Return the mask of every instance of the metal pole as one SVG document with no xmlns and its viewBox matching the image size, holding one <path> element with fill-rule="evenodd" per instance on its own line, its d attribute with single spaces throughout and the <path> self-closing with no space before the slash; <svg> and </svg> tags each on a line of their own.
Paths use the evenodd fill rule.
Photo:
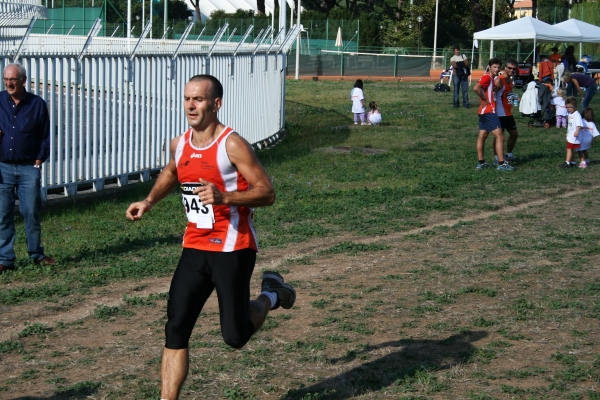
<svg viewBox="0 0 600 400">
<path fill-rule="evenodd" d="M 299 81 L 299 64 L 300 56 L 301 34 L 301 27 L 300 23 L 301 17 L 301 0 L 298 0 L 297 13 L 297 25 L 299 29 L 300 27 L 300 31 L 297 37 L 296 46 L 296 60 L 295 79 Z"/>
<path fill-rule="evenodd" d="M 131 24 L 131 0 L 127 0 L 127 38 L 130 38 L 131 36 L 131 29 L 132 31 Z"/>
<path fill-rule="evenodd" d="M 147 26 L 145 24 L 145 0 L 142 0 L 142 27 L 143 27 Z"/>
<path fill-rule="evenodd" d="M 167 32 L 168 11 L 168 0 L 164 0 L 164 24 L 163 31 L 166 32 Z"/>
<path fill-rule="evenodd" d="M 434 29 L 434 44 L 433 53 L 432 64 L 432 68 L 435 68 L 436 64 L 437 39 L 438 17 L 439 1 L 440 0 L 436 0 L 435 22 Z"/>
<path fill-rule="evenodd" d="M 151 23 L 153 20 L 153 0 L 149 0 L 149 19 Z M 150 30 L 149 35 L 151 39 L 152 37 L 152 30 Z"/>
<path fill-rule="evenodd" d="M 492 17 L 492 29 L 495 25 L 495 14 L 496 4 L 496 0 L 493 0 Z M 494 42 L 495 41 L 491 40 L 490 45 L 490 59 L 493 58 L 493 54 Z"/>
</svg>

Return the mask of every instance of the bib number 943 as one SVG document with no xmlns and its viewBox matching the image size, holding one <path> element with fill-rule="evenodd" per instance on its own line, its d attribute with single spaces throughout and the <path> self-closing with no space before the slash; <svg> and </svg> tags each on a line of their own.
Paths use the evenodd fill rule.
<svg viewBox="0 0 600 400">
<path fill-rule="evenodd" d="M 212 229 L 215 221 L 212 205 L 203 205 L 198 195 L 193 193 L 193 190 L 203 185 L 196 183 L 181 183 L 182 197 L 182 202 L 185 208 L 186 215 L 189 222 L 196 224 L 197 228 L 202 229 Z"/>
</svg>

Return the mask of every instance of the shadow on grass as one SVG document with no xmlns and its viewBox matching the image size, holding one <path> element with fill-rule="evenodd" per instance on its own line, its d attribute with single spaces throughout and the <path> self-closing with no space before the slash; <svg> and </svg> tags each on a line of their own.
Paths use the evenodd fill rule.
<svg viewBox="0 0 600 400">
<path fill-rule="evenodd" d="M 46 397 L 25 396 L 21 397 L 9 398 L 13 400 L 72 400 L 87 399 L 97 393 L 101 386 L 101 384 L 97 382 L 85 381 L 87 382 L 81 382 L 73 386 L 61 389 L 60 391 L 53 395 Z"/>
<path fill-rule="evenodd" d="M 357 358 L 377 356 L 372 352 L 382 349 L 389 348 L 390 353 L 311 386 L 290 390 L 282 399 L 296 400 L 301 399 L 315 399 L 324 400 L 345 399 L 384 389 L 388 392 L 411 392 L 417 390 L 423 390 L 427 392 L 435 392 L 443 390 L 443 383 L 438 382 L 432 371 L 448 369 L 455 365 L 466 363 L 477 350 L 471 343 L 485 338 L 488 334 L 483 331 L 462 333 L 451 336 L 443 340 L 419 340 L 405 339 L 369 346 L 360 351 L 353 351 L 343 357 L 330 360 L 333 365 L 340 366 Z M 392 348 L 400 348 L 394 352 Z"/>
</svg>

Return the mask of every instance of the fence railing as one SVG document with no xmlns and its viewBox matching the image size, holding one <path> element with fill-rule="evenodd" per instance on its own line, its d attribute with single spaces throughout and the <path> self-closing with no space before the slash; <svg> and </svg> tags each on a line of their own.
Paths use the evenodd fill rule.
<svg viewBox="0 0 600 400">
<path fill-rule="evenodd" d="M 169 141 L 187 129 L 183 108 L 183 89 L 190 77 L 199 74 L 215 75 L 224 85 L 223 106 L 219 113 L 220 120 L 233 128 L 252 144 L 260 144 L 278 134 L 284 127 L 284 107 L 286 54 L 299 29 L 292 27 L 287 36 L 281 35 L 278 43 L 226 43 L 216 39 L 212 42 L 189 40 L 145 40 L 131 39 L 94 38 L 86 49 L 86 37 L 31 35 L 23 48 L 19 61 L 27 68 L 31 91 L 45 99 L 49 106 L 51 127 L 50 158 L 42 168 L 42 191 L 45 198 L 49 190 L 61 192 L 68 196 L 90 186 L 95 190 L 102 190 L 107 183 L 127 184 L 130 179 L 147 180 L 152 172 L 160 169 L 170 160 Z M 0 69 L 12 61 L 15 55 L 10 43 L 0 47 Z"/>
</svg>

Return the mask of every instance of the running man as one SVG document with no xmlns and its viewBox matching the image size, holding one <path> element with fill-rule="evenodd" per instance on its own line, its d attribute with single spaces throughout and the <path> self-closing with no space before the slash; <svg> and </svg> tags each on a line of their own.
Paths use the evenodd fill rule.
<svg viewBox="0 0 600 400">
<path fill-rule="evenodd" d="M 489 168 L 493 166 L 485 162 L 484 155 L 484 145 L 490 131 L 496 140 L 495 147 L 495 151 L 499 159 L 497 169 L 501 171 L 510 171 L 515 169 L 504 161 L 503 149 L 504 145 L 504 137 L 502 127 L 496 111 L 496 103 L 494 93 L 494 78 L 498 75 L 502 61 L 497 58 L 493 58 L 488 61 L 489 69 L 474 87 L 474 91 L 480 99 L 479 116 L 479 134 L 476 147 L 478 156 L 478 160 L 477 169 Z"/>
<path fill-rule="evenodd" d="M 509 162 L 516 160 L 512 152 L 515 146 L 518 137 L 518 133 L 515 120 L 512 114 L 512 105 L 514 97 L 513 88 L 513 78 L 518 67 L 517 61 L 511 58 L 505 62 L 504 71 L 500 73 L 494 80 L 494 84 L 498 90 L 495 93 L 496 111 L 501 123 L 502 129 L 508 131 L 509 135 L 507 142 L 507 153 L 504 159 Z M 499 158 L 496 153 L 494 164 L 499 165 Z M 494 153 L 496 150 L 496 140 L 494 137 Z"/>
<path fill-rule="evenodd" d="M 183 240 L 183 252 L 171 283 L 167 308 L 166 339 L 161 368 L 161 399 L 172 400 L 178 399 L 181 388 L 187 376 L 189 364 L 188 342 L 197 319 L 206 301 L 216 288 L 218 300 L 222 335 L 225 342 L 235 348 L 243 347 L 264 322 L 269 310 L 281 307 L 288 309 L 293 306 L 296 296 L 294 289 L 276 272 L 263 272 L 262 293 L 254 300 L 250 301 L 250 281 L 255 264 L 257 243 L 252 223 L 253 207 L 270 206 L 275 202 L 274 189 L 267 174 L 248 143 L 230 128 L 220 123 L 217 114 L 222 105 L 223 87 L 215 77 L 208 75 L 197 75 L 190 79 L 184 90 L 184 107 L 190 129 L 170 142 L 171 160 L 162 171 L 146 199 L 129 205 L 125 216 L 132 221 L 138 220 L 180 183 L 182 191 L 182 199 L 188 221 Z"/>
</svg>

